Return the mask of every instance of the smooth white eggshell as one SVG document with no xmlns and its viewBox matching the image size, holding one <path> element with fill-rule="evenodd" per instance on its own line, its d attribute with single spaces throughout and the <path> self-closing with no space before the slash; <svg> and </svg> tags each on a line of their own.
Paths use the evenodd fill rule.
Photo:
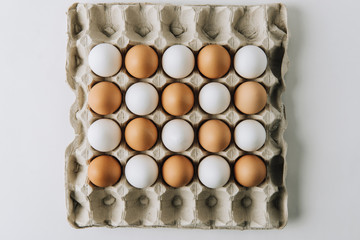
<svg viewBox="0 0 360 240">
<path fill-rule="evenodd" d="M 192 145 L 194 138 L 194 131 L 192 127 L 187 121 L 180 119 L 174 119 L 165 124 L 162 130 L 162 141 L 166 148 L 174 152 L 181 152 L 186 150 Z"/>
<path fill-rule="evenodd" d="M 125 99 L 126 105 L 131 112 L 137 115 L 145 115 L 149 114 L 155 110 L 158 104 L 159 98 L 157 90 L 151 84 L 143 82 L 139 82 L 134 84 L 129 87 L 125 95 Z"/>
<path fill-rule="evenodd" d="M 264 145 L 266 138 L 266 133 L 265 129 L 262 124 L 255 120 L 244 120 L 239 123 L 235 128 L 234 137 L 236 145 L 241 149 L 245 151 L 255 151 L 262 147 Z"/>
<path fill-rule="evenodd" d="M 258 77 L 263 74 L 266 69 L 267 65 L 267 57 L 264 51 L 260 48 L 256 46 L 252 45 L 248 45 L 239 49 L 236 53 L 234 59 L 234 67 L 237 73 L 244 78 L 249 79 L 253 79 Z"/>
<path fill-rule="evenodd" d="M 211 188 L 218 188 L 224 186 L 228 181 L 230 177 L 230 167 L 228 163 L 223 157 L 215 155 L 210 155 L 202 160 L 199 165 L 198 168 L 198 173 L 199 179 L 206 187 Z"/>
<path fill-rule="evenodd" d="M 119 144 L 121 140 L 121 130 L 118 124 L 114 121 L 110 119 L 100 119 L 98 120 L 97 120 L 91 124 L 88 130 L 87 137 L 90 144 L 94 149 L 98 151 L 105 152 L 111 151 L 116 148 Z"/>
<path fill-rule="evenodd" d="M 228 107 L 230 103 L 231 98 L 230 93 L 226 86 L 220 83 L 216 82 L 206 84 L 200 91 L 199 96 L 199 103 L 201 108 L 206 112 L 210 114 L 219 114 L 226 110 Z"/>
<path fill-rule="evenodd" d="M 151 186 L 156 180 L 158 176 L 158 166 L 154 159 L 147 155 L 143 154 L 133 156 L 126 164 L 125 169 L 125 175 L 128 182 L 133 186 L 137 188 L 143 188 Z"/>
<path fill-rule="evenodd" d="M 88 62 L 91 69 L 96 75 L 103 77 L 109 77 L 114 75 L 120 70 L 122 63 L 122 57 L 120 52 L 116 47 L 111 44 L 106 43 L 102 43 L 97 45 L 93 48 L 91 50 L 88 57 Z"/>
<path fill-rule="evenodd" d="M 170 47 L 164 52 L 164 53 L 162 57 L 162 65 L 163 69 L 166 73 L 168 75 L 173 78 L 180 79 L 178 78 L 183 78 L 187 76 L 192 72 L 195 65 L 195 58 L 193 52 L 187 47 L 183 45 L 174 45 Z"/>
</svg>

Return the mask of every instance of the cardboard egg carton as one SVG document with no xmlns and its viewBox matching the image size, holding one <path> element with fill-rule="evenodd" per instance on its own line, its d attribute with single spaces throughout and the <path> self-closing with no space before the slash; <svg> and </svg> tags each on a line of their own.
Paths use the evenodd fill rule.
<svg viewBox="0 0 360 240">
<path fill-rule="evenodd" d="M 75 132 L 75 138 L 66 151 L 65 169 L 66 183 L 66 200 L 68 220 L 76 228 L 96 226 L 121 227 L 166 227 L 211 229 L 215 228 L 228 229 L 268 229 L 284 227 L 287 221 L 287 194 L 285 186 L 286 162 L 286 144 L 282 136 L 286 127 L 285 109 L 280 97 L 285 88 L 284 75 L 287 70 L 287 48 L 288 38 L 286 7 L 281 4 L 250 6 L 177 5 L 163 4 L 116 4 L 73 4 L 68 11 L 68 40 L 66 70 L 68 83 L 76 95 L 76 99 L 70 110 L 70 120 Z M 130 85 L 139 81 L 149 82 L 156 87 L 159 93 L 170 83 L 177 81 L 186 83 L 193 89 L 195 96 L 195 104 L 192 110 L 184 116 L 174 117 L 166 113 L 160 104 L 154 112 L 146 116 L 156 124 L 160 137 L 162 126 L 168 121 L 175 118 L 184 119 L 192 123 L 195 133 L 194 144 L 186 151 L 181 153 L 193 161 L 195 169 L 194 180 L 188 185 L 177 189 L 169 187 L 163 180 L 160 174 L 155 184 L 145 189 L 134 188 L 127 182 L 123 172 L 120 181 L 113 186 L 105 188 L 94 187 L 88 182 L 87 173 L 89 161 L 96 156 L 104 154 L 93 149 L 87 140 L 87 131 L 91 123 L 103 117 L 92 112 L 87 105 L 87 95 L 92 83 L 102 80 L 111 81 L 120 87 L 123 96 Z M 232 58 L 240 47 L 251 44 L 261 47 L 267 54 L 269 63 L 264 74 L 255 80 L 265 86 L 268 96 L 267 105 L 260 113 L 253 115 L 244 115 L 237 110 L 232 101 L 229 108 L 223 113 L 218 115 L 208 115 L 198 105 L 198 95 L 200 88 L 209 82 L 217 81 L 227 85 L 232 96 L 237 86 L 246 80 L 235 73 L 233 65 L 224 77 L 214 80 L 205 79 L 195 67 L 192 74 L 181 80 L 170 79 L 161 69 L 161 56 L 165 49 L 174 44 L 186 45 L 197 55 L 198 51 L 207 44 L 218 44 L 224 46 L 229 52 Z M 201 148 L 196 135 L 200 124 L 207 120 L 216 118 L 225 121 L 230 127 L 232 134 L 236 125 L 243 119 L 256 119 L 265 126 L 267 137 L 265 145 L 252 153 L 261 157 L 265 162 L 267 169 L 267 178 L 260 186 L 249 188 L 243 187 L 236 182 L 232 173 L 229 182 L 221 188 L 210 189 L 201 184 L 196 173 L 199 161 L 210 154 Z M 157 51 L 160 63 L 156 74 L 146 79 L 135 79 L 128 74 L 123 65 L 120 72 L 113 77 L 101 78 L 91 72 L 87 57 L 93 46 L 104 42 L 113 44 L 120 49 L 123 57 L 130 47 L 137 44 L 148 44 Z M 123 137 L 121 143 L 115 150 L 106 153 L 115 157 L 120 161 L 123 171 L 128 159 L 138 153 L 128 147 Z M 159 137 L 155 146 L 144 152 L 156 160 L 160 170 L 164 159 L 174 154 L 165 148 Z M 129 111 L 123 101 L 119 110 L 105 117 L 115 120 L 120 125 L 123 134 L 127 123 L 136 116 Z M 235 161 L 245 153 L 236 146 L 232 137 L 231 145 L 218 154 L 227 159 L 232 170 Z"/>
</svg>

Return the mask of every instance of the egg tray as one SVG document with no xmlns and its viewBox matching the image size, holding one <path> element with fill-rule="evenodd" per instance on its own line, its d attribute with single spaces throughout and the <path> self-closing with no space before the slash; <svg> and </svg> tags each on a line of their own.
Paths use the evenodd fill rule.
<svg viewBox="0 0 360 240">
<path fill-rule="evenodd" d="M 277 4 L 250 6 L 190 5 L 150 4 L 84 4 L 76 3 L 68 9 L 68 40 L 66 70 L 68 83 L 76 95 L 76 99 L 70 110 L 70 120 L 75 132 L 75 138 L 65 151 L 66 200 L 68 220 L 72 226 L 79 228 L 95 226 L 122 227 L 161 227 L 219 229 L 268 229 L 284 227 L 287 221 L 287 194 L 285 186 L 286 163 L 285 158 L 287 146 L 283 138 L 283 133 L 286 127 L 285 108 L 281 100 L 281 95 L 285 88 L 284 75 L 287 70 L 288 60 L 286 52 L 288 40 L 287 27 L 287 13 L 284 5 Z M 232 173 L 229 182 L 221 188 L 210 189 L 201 184 L 196 173 L 199 161 L 210 154 L 201 148 L 196 137 L 193 144 L 187 151 L 180 153 L 190 158 L 194 162 L 195 174 L 193 181 L 187 186 L 176 189 L 168 186 L 163 180 L 160 173 L 155 185 L 144 189 L 134 188 L 127 182 L 123 172 L 120 181 L 113 186 L 105 188 L 98 188 L 91 185 L 86 177 L 89 161 L 96 156 L 104 154 L 91 148 L 86 136 L 90 124 L 96 120 L 103 117 L 92 112 L 87 105 L 87 95 L 91 85 L 100 80 L 112 81 L 119 86 L 124 97 L 127 88 L 132 84 L 139 81 L 148 82 L 154 85 L 159 93 L 171 82 L 182 82 L 187 84 L 193 89 L 195 96 L 195 104 L 192 110 L 184 116 L 174 117 L 167 114 L 162 108 L 160 103 L 156 110 L 145 117 L 150 119 L 156 124 L 160 137 L 162 126 L 168 121 L 175 118 L 185 119 L 192 124 L 196 135 L 200 124 L 209 119 L 221 119 L 229 125 L 233 135 L 235 126 L 243 119 L 256 119 L 265 126 L 267 137 L 265 145 L 252 153 L 261 157 L 265 162 L 267 169 L 267 177 L 260 186 L 249 188 L 243 187 L 236 182 Z M 213 115 L 206 114 L 199 106 L 198 100 L 199 89 L 208 82 L 221 82 L 229 88 L 232 96 L 237 86 L 246 80 L 235 73 L 233 65 L 224 77 L 214 80 L 205 79 L 196 68 L 191 75 L 181 80 L 174 80 L 167 76 L 161 68 L 161 56 L 165 49 L 173 44 L 184 44 L 194 51 L 195 56 L 202 47 L 208 44 L 218 44 L 224 46 L 233 58 L 234 54 L 240 47 L 251 44 L 261 47 L 267 54 L 269 63 L 264 74 L 253 81 L 257 81 L 265 87 L 268 94 L 267 104 L 264 110 L 255 115 L 244 115 L 235 108 L 232 101 L 229 108 L 223 114 Z M 120 49 L 123 57 L 130 47 L 137 44 L 148 44 L 158 52 L 160 64 L 157 71 L 152 77 L 145 79 L 135 79 L 128 74 L 123 65 L 120 72 L 113 77 L 101 78 L 92 73 L 89 67 L 87 57 L 92 47 L 103 42 L 114 44 Z M 160 170 L 164 159 L 174 154 L 165 148 L 159 137 L 155 146 L 144 152 L 156 160 Z M 123 170 L 128 159 L 138 153 L 129 148 L 122 137 L 121 144 L 115 150 L 105 153 L 116 157 L 120 162 Z M 118 122 L 123 132 L 127 123 L 136 116 L 129 111 L 123 101 L 120 109 L 113 114 L 105 116 Z M 245 153 L 236 146 L 232 137 L 231 145 L 218 154 L 228 160 L 232 170 L 235 161 Z"/>
</svg>

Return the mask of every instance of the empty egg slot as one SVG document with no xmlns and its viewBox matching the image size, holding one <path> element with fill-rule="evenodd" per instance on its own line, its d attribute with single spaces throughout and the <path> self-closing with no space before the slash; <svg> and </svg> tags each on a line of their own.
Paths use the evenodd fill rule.
<svg viewBox="0 0 360 240">
<path fill-rule="evenodd" d="M 122 11 L 118 7 L 113 5 L 100 4 L 98 5 L 94 5 L 90 8 L 89 13 L 91 21 L 90 22 L 90 36 L 95 39 L 99 42 L 107 41 L 110 39 L 114 39 L 118 37 L 120 30 L 124 29 L 123 23 L 122 18 L 123 20 Z"/>
<path fill-rule="evenodd" d="M 244 37 L 247 42 L 252 42 L 261 41 L 266 35 L 267 26 L 264 21 L 266 13 L 263 6 L 245 6 L 244 8 L 236 10 L 234 13 L 233 24 L 234 33 L 240 38 Z"/>
<path fill-rule="evenodd" d="M 270 223 L 273 227 L 278 228 L 282 228 L 286 225 L 287 221 L 287 208 L 286 210 L 287 202 L 287 198 L 286 191 L 284 187 L 279 187 L 279 191 L 275 193 L 271 196 L 269 201 L 267 204 L 267 210 L 269 215 Z"/>
<path fill-rule="evenodd" d="M 83 5 L 74 4 L 74 5 L 69 8 L 68 17 L 68 32 L 70 33 L 69 37 L 76 39 L 77 39 L 81 36 L 83 32 L 87 30 L 88 26 L 87 10 L 85 9 Z"/>
<path fill-rule="evenodd" d="M 160 218 L 162 222 L 167 225 L 187 225 L 192 223 L 195 219 L 195 210 L 194 212 L 195 204 L 195 197 L 192 192 L 187 189 L 187 188 L 176 189 L 172 189 L 165 192 L 161 197 L 161 207 L 160 205 L 161 213 Z"/>
<path fill-rule="evenodd" d="M 180 37 L 186 30 L 181 24 L 179 21 L 180 20 L 175 20 L 171 23 L 170 28 L 170 32 L 176 37 Z"/>
<path fill-rule="evenodd" d="M 71 191 L 69 194 L 69 198 L 70 200 L 69 205 L 69 209 L 73 214 L 73 220 L 72 222 L 73 226 L 78 228 L 87 226 L 90 220 L 90 214 L 83 203 L 86 205 L 87 201 L 84 196 L 80 193 L 76 193 L 75 191 Z"/>
<path fill-rule="evenodd" d="M 232 203 L 233 218 L 236 224 L 244 229 L 255 228 L 262 228 L 266 226 L 266 221 L 267 221 L 265 213 L 266 209 L 266 194 L 262 190 L 255 188 L 250 188 L 239 192 L 235 196 Z"/>
<path fill-rule="evenodd" d="M 80 56 L 79 52 L 77 47 L 73 46 L 75 47 L 70 48 L 68 52 L 68 68 L 70 72 L 71 73 L 75 74 L 77 70 L 83 62 L 83 56 Z"/>
<path fill-rule="evenodd" d="M 287 16 L 286 9 L 284 5 L 280 4 L 277 6 L 267 8 L 268 28 L 270 33 L 274 35 L 272 38 L 275 39 L 283 40 L 283 38 L 287 36 L 287 19 L 286 21 Z"/>
<path fill-rule="evenodd" d="M 282 44 L 279 46 L 275 46 L 270 49 L 269 60 L 269 66 L 271 70 L 275 77 L 279 79 L 281 84 L 283 85 L 282 78 L 282 66 L 281 68 L 284 58 L 285 50 L 283 45 Z"/>
<path fill-rule="evenodd" d="M 83 182 L 84 178 L 86 174 L 86 171 L 84 171 L 84 167 L 78 162 L 77 158 L 73 155 L 71 155 L 67 164 L 67 181 L 70 182 L 75 183 L 79 183 Z"/>
<path fill-rule="evenodd" d="M 92 213 L 92 217 L 95 222 L 95 224 L 103 224 L 105 221 L 110 219 L 111 215 L 111 209 L 112 211 L 111 205 L 105 205 L 103 199 L 107 197 L 108 197 L 104 189 L 102 188 L 94 188 L 92 192 L 89 196 L 90 206 Z"/>
<path fill-rule="evenodd" d="M 205 41 L 215 41 L 219 43 L 224 42 L 230 38 L 229 31 L 229 26 L 228 22 L 230 22 L 230 17 L 231 13 L 229 9 L 225 7 L 217 7 L 211 6 L 209 7 L 203 8 L 199 14 L 197 25 L 197 30 L 200 34 L 198 35 Z"/>
<path fill-rule="evenodd" d="M 280 146 L 283 144 L 283 140 L 282 136 L 284 131 L 285 125 L 284 127 L 285 122 L 282 120 L 280 119 L 276 119 L 269 127 L 268 125 L 269 131 L 269 135 L 272 142 L 278 146 Z"/>
<path fill-rule="evenodd" d="M 231 208 L 231 200 L 229 194 L 223 189 L 211 189 L 203 191 L 199 194 L 196 202 L 196 206 L 198 215 L 198 219 L 205 225 L 211 228 L 214 228 L 218 226 L 226 226 L 231 220 L 231 214 L 230 216 Z"/>
<path fill-rule="evenodd" d="M 157 195 L 154 192 L 145 190 L 137 189 L 132 189 L 124 198 L 126 211 L 125 216 L 125 221 L 130 225 L 149 225 L 154 224 L 157 220 L 160 202 Z"/>
<path fill-rule="evenodd" d="M 182 43 L 180 42 L 188 41 L 192 38 L 195 31 L 195 11 L 191 8 L 184 6 L 165 6 L 160 12 L 161 25 L 162 31 L 165 37 L 171 42 L 177 42 Z"/>
<path fill-rule="evenodd" d="M 284 158 L 280 155 L 276 155 L 278 156 L 273 157 L 270 161 L 268 169 L 269 171 L 268 173 L 272 182 L 274 185 L 279 186 L 283 185 L 284 178 L 283 180 L 284 172 Z"/>
<path fill-rule="evenodd" d="M 126 22 L 125 24 L 126 34 L 130 41 L 139 42 L 146 40 L 153 40 L 158 37 L 157 33 L 160 29 L 160 24 L 158 20 L 153 21 L 152 20 L 150 24 L 149 18 L 153 18 L 157 19 L 158 17 L 157 11 L 153 8 L 147 5 L 143 4 L 135 4 L 137 5 L 132 5 L 126 8 L 125 12 L 125 16 Z"/>
<path fill-rule="evenodd" d="M 80 109 L 84 107 L 86 96 L 83 88 L 82 87 L 78 87 L 76 90 L 77 102 L 77 104 Z M 79 133 L 84 133 L 80 131 Z M 81 129 L 80 127 L 79 131 Z"/>
</svg>

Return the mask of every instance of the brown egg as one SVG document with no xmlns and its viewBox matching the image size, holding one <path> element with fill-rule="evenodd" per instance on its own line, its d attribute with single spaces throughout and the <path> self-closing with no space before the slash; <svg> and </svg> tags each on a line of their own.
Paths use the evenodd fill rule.
<svg viewBox="0 0 360 240">
<path fill-rule="evenodd" d="M 90 163 L 88 169 L 88 178 L 92 184 L 93 183 L 95 186 L 102 187 L 106 187 L 114 185 L 120 179 L 121 175 L 121 166 L 120 164 L 114 157 L 106 155 L 102 155 L 93 159 Z"/>
<path fill-rule="evenodd" d="M 248 187 L 253 187 L 258 185 L 263 182 L 266 177 L 266 167 L 264 162 L 258 157 L 254 155 L 244 155 L 238 159 L 234 166 L 234 175 L 237 182 L 243 186 Z"/>
<path fill-rule="evenodd" d="M 150 149 L 156 143 L 158 135 L 156 126 L 153 123 L 153 122 L 148 119 L 144 118 L 136 118 L 128 123 L 125 129 L 125 140 L 129 146 L 133 149 L 137 151 L 144 151 Z"/>
<path fill-rule="evenodd" d="M 127 70 L 133 77 L 138 78 L 145 78 L 149 77 L 154 74 L 158 67 L 158 56 L 154 49 L 146 45 L 137 45 L 133 47 L 126 53 L 125 60 L 125 67 Z"/>
<path fill-rule="evenodd" d="M 231 138 L 231 133 L 229 128 L 223 121 L 219 120 L 208 120 L 200 127 L 198 135 L 200 145 L 206 150 L 210 152 L 218 152 L 224 150 L 230 144 Z"/>
<path fill-rule="evenodd" d="M 182 83 L 173 83 L 168 86 L 163 90 L 162 97 L 161 102 L 162 100 L 162 105 L 165 111 L 172 115 L 177 116 L 179 116 L 184 115 L 190 111 L 193 106 L 194 102 L 194 95 L 192 91 L 186 84 Z"/>
<path fill-rule="evenodd" d="M 114 83 L 110 82 L 103 81 L 96 84 L 90 89 L 88 97 L 88 104 L 91 109 L 96 113 L 101 115 L 105 115 L 110 114 L 114 112 L 120 107 L 122 99 L 121 91 L 120 90 Z"/>
<path fill-rule="evenodd" d="M 212 79 L 220 78 L 226 74 L 230 68 L 231 60 L 230 56 L 227 50 L 223 47 L 219 45 L 208 45 L 203 48 L 200 51 L 197 58 L 197 65 L 200 72 L 206 77 Z"/>
<path fill-rule="evenodd" d="M 192 163 L 187 157 L 180 155 L 174 155 L 167 159 L 164 163 L 162 168 L 162 172 L 163 178 L 166 183 L 172 187 L 177 188 L 187 185 L 192 179 L 194 174 L 194 168 Z"/>
<path fill-rule="evenodd" d="M 249 81 L 241 84 L 236 90 L 234 94 L 234 102 L 236 107 L 242 112 L 246 114 L 255 114 L 259 112 L 265 107 L 267 100 L 267 94 L 265 88 L 260 84 L 254 81 Z"/>
</svg>

